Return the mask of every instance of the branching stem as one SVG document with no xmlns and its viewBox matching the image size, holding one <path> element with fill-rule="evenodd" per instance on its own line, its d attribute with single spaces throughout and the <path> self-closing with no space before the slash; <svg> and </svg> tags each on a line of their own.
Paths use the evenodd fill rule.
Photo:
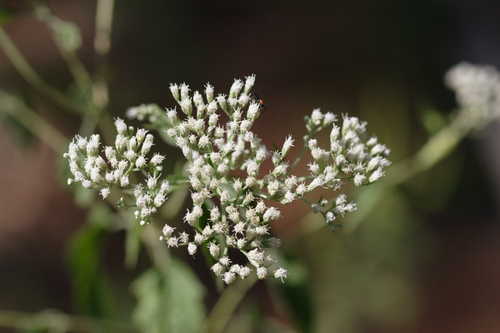
<svg viewBox="0 0 500 333">
<path fill-rule="evenodd" d="M 84 333 L 91 332 L 96 332 L 106 328 L 113 331 L 128 332 L 136 332 L 133 326 L 127 323 L 107 320 L 103 320 L 84 316 L 71 315 L 51 310 L 35 313 L 29 313 L 14 311 L 0 311 L 0 327 L 9 328 L 13 328 L 19 330 L 32 330 L 47 329 L 53 332 L 80 332 Z"/>
<path fill-rule="evenodd" d="M 213 308 L 209 315 L 205 324 L 205 332 L 210 333 L 218 333 L 222 332 L 230 320 L 234 312 L 249 290 L 257 281 L 256 275 L 252 275 L 243 280 L 239 280 L 226 288 Z"/>
<path fill-rule="evenodd" d="M 74 103 L 70 100 L 62 93 L 45 82 L 35 71 L 20 52 L 3 28 L 0 26 L 0 47 L 19 74 L 31 85 L 44 96 L 50 99 L 59 106 L 67 110 L 78 113 L 83 113 L 85 110 L 80 106 Z"/>
</svg>

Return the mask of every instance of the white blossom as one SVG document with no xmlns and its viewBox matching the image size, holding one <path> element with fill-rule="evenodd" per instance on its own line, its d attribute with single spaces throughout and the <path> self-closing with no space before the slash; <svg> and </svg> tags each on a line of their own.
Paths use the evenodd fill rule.
<svg viewBox="0 0 500 333">
<path fill-rule="evenodd" d="M 217 262 L 211 268 L 215 275 L 219 276 L 223 273 L 225 269 L 224 266 Z"/>
<path fill-rule="evenodd" d="M 123 120 L 124 119 L 118 118 L 115 121 L 115 126 L 118 134 L 124 134 L 126 132 L 127 128 L 127 126 Z"/>
<path fill-rule="evenodd" d="M 197 245 L 194 243 L 190 242 L 189 244 L 188 242 L 188 252 L 190 255 L 194 255 L 197 251 Z"/>
<path fill-rule="evenodd" d="M 155 154 L 151 159 L 150 162 L 154 165 L 160 165 L 162 163 L 165 158 L 163 155 L 159 154 Z"/>
<path fill-rule="evenodd" d="M 292 137 L 290 136 L 288 136 L 285 141 L 282 148 L 281 153 L 282 156 L 285 156 L 288 152 L 294 145 L 293 146 L 294 141 Z"/>
<path fill-rule="evenodd" d="M 494 67 L 485 65 L 475 65 L 463 62 L 455 66 L 449 70 L 445 77 L 446 84 L 454 91 L 461 110 L 462 114 L 467 116 L 467 125 L 479 127 L 492 120 L 497 119 L 500 115 L 500 74 Z"/>
<path fill-rule="evenodd" d="M 287 276 L 287 270 L 283 268 L 279 268 L 274 272 L 274 276 L 276 279 L 280 279 L 283 283 L 285 278 L 286 280 Z"/>
<path fill-rule="evenodd" d="M 267 276 L 268 272 L 267 268 L 260 266 L 262 267 L 258 267 L 256 271 L 257 277 L 260 279 L 265 279 Z"/>
<path fill-rule="evenodd" d="M 171 144 L 179 148 L 187 162 L 182 172 L 167 178 L 162 173 L 165 157 L 158 153 L 150 153 L 154 146 L 153 134 L 145 130 L 128 127 L 120 117 L 115 120 L 117 134 L 113 145 L 101 148 L 101 137 L 96 134 L 86 139 L 76 135 L 65 154 L 71 173 L 68 184 L 81 183 L 84 187 L 97 189 L 101 196 L 109 199 L 111 190 L 120 186 L 121 203 L 134 207 L 134 214 L 141 225 L 150 223 L 152 215 L 158 212 L 165 203 L 172 190 L 187 183 L 191 192 L 192 206 L 185 211 L 183 219 L 186 223 L 179 232 L 169 225 L 164 226 L 161 237 L 169 247 L 187 247 L 188 255 L 195 255 L 199 249 L 206 249 L 217 262 L 209 268 L 228 285 L 238 278 L 244 279 L 253 272 L 261 279 L 272 276 L 283 281 L 287 276 L 286 268 L 276 267 L 276 260 L 269 254 L 269 248 L 280 246 L 279 240 L 272 235 L 271 224 L 282 216 L 275 204 L 287 205 L 300 198 L 309 203 L 309 194 L 319 188 L 341 194 L 334 200 L 324 200 L 310 203 L 311 209 L 324 217 L 328 224 L 338 223 L 337 218 L 356 209 L 356 204 L 342 194 L 342 186 L 347 182 L 359 186 L 380 180 L 389 164 L 389 149 L 375 138 L 367 136 L 366 123 L 357 118 L 345 115 L 338 117 L 330 112 L 324 113 L 315 108 L 306 119 L 306 133 L 303 144 L 308 155 L 305 164 L 309 163 L 306 175 L 296 175 L 294 168 L 303 157 L 291 162 L 288 157 L 296 144 L 291 135 L 285 137 L 280 149 L 270 150 L 252 128 L 263 109 L 252 93 L 255 82 L 255 74 L 242 79 L 235 79 L 227 93 L 215 95 L 215 88 L 207 83 L 202 90 L 192 92 L 187 84 L 171 84 L 169 88 L 175 101 L 182 112 L 177 113 L 175 108 L 165 109 L 153 104 L 145 104 L 130 108 L 127 112 L 127 117 L 146 122 Z M 243 264 L 231 256 L 237 250 L 247 259 Z M 325 146 L 320 131 L 327 131 L 330 135 Z"/>
<path fill-rule="evenodd" d="M 236 277 L 235 273 L 231 272 L 225 272 L 223 276 L 223 279 L 226 284 L 230 284 L 234 281 Z"/>
<path fill-rule="evenodd" d="M 100 194 L 103 199 L 105 199 L 109 196 L 110 192 L 110 189 L 106 187 L 107 188 L 103 188 L 100 190 Z"/>
</svg>

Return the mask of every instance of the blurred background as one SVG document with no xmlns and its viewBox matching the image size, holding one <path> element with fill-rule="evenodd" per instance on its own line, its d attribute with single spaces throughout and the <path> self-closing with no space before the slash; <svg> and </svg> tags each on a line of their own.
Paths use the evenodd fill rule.
<svg viewBox="0 0 500 333">
<path fill-rule="evenodd" d="M 445 124 L 456 105 L 453 93 L 444 87 L 442 78 L 446 70 L 461 60 L 498 65 L 500 61 L 500 5 L 489 1 L 388 0 L 370 1 L 144 1 L 122 0 L 116 2 L 108 76 L 110 81 L 110 113 L 122 117 L 127 107 L 143 103 L 174 106 L 167 87 L 172 82 L 186 82 L 198 90 L 208 80 L 220 91 L 227 91 L 234 77 L 257 74 L 256 91 L 267 107 L 254 128 L 268 146 L 279 145 L 290 132 L 298 139 L 305 131 L 302 118 L 314 108 L 356 115 L 369 122 L 369 129 L 391 148 L 394 163 L 412 155 Z M 467 138 L 441 163 L 401 185 L 383 192 L 374 210 L 355 225 L 333 233 L 325 229 L 298 236 L 297 225 L 308 210 L 299 204 L 285 211 L 274 231 L 283 239 L 283 253 L 289 269 L 288 283 L 259 283 L 252 288 L 225 331 L 231 332 L 500 332 L 500 232 L 497 208 L 500 198 L 500 127 L 493 124 Z M 86 219 L 92 218 L 64 183 L 61 156 L 31 134 L 13 117 L 0 113 L 0 309 L 33 312 L 49 308 L 97 317 L 128 318 L 135 299 L 128 284 L 148 263 L 142 259 L 134 270 L 123 268 L 124 233 L 100 232 L 91 242 L 96 250 L 76 259 L 74 255 L 75 238 Z M 32 65 L 49 82 L 72 96 L 75 87 L 46 26 L 34 17 L 29 0 L 0 0 L 0 23 Z M 79 118 L 51 105 L 17 74 L 5 55 L 0 50 L 0 88 L 22 98 L 30 107 L 69 137 L 78 132 Z M 93 45 L 95 1 L 71 0 L 44 1 L 58 17 L 76 23 L 82 32 L 82 48 L 77 52 L 89 70 L 94 71 Z M 218 297 L 210 274 L 200 261 L 187 260 L 207 289 L 203 302 L 209 310 Z M 174 160 L 180 154 L 165 146 L 167 155 Z M 75 269 L 75 261 L 88 270 Z"/>
</svg>

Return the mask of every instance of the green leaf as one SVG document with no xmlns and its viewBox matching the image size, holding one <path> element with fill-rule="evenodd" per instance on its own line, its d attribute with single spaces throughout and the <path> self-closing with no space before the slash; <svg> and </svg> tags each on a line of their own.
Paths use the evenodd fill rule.
<svg viewBox="0 0 500 333">
<path fill-rule="evenodd" d="M 272 280 L 272 284 L 280 290 L 283 298 L 287 303 L 288 307 L 293 313 L 292 317 L 300 327 L 302 332 L 313 332 L 313 321 L 314 317 L 313 304 L 311 297 L 311 288 L 307 274 L 307 269 L 302 261 L 300 261 L 300 258 L 290 254 L 288 254 L 283 260 L 288 270 L 288 278 L 286 283 L 282 283 L 278 280 Z"/>
<path fill-rule="evenodd" d="M 141 226 L 137 223 L 132 223 L 126 234 L 125 255 L 125 264 L 127 268 L 135 268 L 137 264 L 140 251 L 141 245 L 140 233 L 142 230 Z"/>
<path fill-rule="evenodd" d="M 166 276 L 153 269 L 145 272 L 139 279 L 135 281 L 132 287 L 138 301 L 133 318 L 141 332 L 160 333 L 166 332 L 173 333 L 191 333 L 200 332 L 201 327 L 205 314 L 203 302 L 204 289 L 197 278 L 185 264 L 172 258 L 168 272 Z"/>
<path fill-rule="evenodd" d="M 89 316 L 102 317 L 106 311 L 106 296 L 104 275 L 100 268 L 101 259 L 100 254 L 104 244 L 105 229 L 99 221 L 104 217 L 102 207 L 97 206 L 89 213 L 89 223 L 86 223 L 74 236 L 70 242 L 68 252 L 68 263 L 72 277 L 72 286 L 74 302 L 78 312 Z"/>
</svg>

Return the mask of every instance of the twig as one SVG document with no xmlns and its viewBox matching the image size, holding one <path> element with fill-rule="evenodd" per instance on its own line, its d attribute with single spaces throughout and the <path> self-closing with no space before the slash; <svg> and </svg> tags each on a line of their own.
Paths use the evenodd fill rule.
<svg viewBox="0 0 500 333">
<path fill-rule="evenodd" d="M 213 308 L 206 321 L 204 326 L 207 333 L 221 333 L 227 325 L 237 307 L 246 295 L 249 289 L 255 284 L 257 280 L 255 275 L 251 275 L 247 279 L 238 281 L 226 288 Z"/>
<path fill-rule="evenodd" d="M 71 315 L 52 310 L 43 311 L 38 313 L 29 313 L 14 311 L 0 311 L 0 327 L 11 328 L 22 330 L 45 329 L 57 332 L 96 332 L 106 328 L 111 331 L 113 330 L 121 332 L 137 332 L 131 324 L 114 321 L 98 319 L 84 316 Z"/>
<path fill-rule="evenodd" d="M 83 120 L 81 128 L 81 133 L 91 133 L 97 125 L 102 125 L 103 135 L 107 133 L 111 124 L 111 119 L 107 113 L 101 123 L 98 121 L 100 116 L 109 104 L 109 88 L 107 79 L 108 73 L 108 58 L 111 47 L 111 40 L 114 6 L 114 0 L 98 0 L 97 4 L 95 24 L 94 49 L 96 54 L 97 69 L 97 73 L 92 86 L 92 103 L 96 106 L 91 115 L 89 113 Z"/>
<path fill-rule="evenodd" d="M 458 116 L 450 125 L 444 128 L 435 135 L 410 159 L 400 162 L 391 169 L 391 173 L 388 177 L 386 184 L 394 186 L 403 183 L 412 178 L 417 174 L 427 170 L 431 168 L 447 156 L 458 144 L 462 139 L 470 133 L 471 129 L 465 122 L 465 118 Z"/>
<path fill-rule="evenodd" d="M 51 9 L 35 1 L 33 3 L 35 14 L 39 19 L 47 24 L 52 33 L 54 41 L 73 78 L 81 92 L 85 92 L 90 88 L 91 82 L 90 74 L 78 57 L 75 50 L 66 48 L 57 36 L 57 25 L 60 19 L 52 14 Z"/>
<path fill-rule="evenodd" d="M 168 271 L 169 267 L 170 257 L 168 249 L 165 245 L 165 243 L 159 240 L 160 232 L 158 228 L 152 223 L 145 227 L 141 234 L 141 238 L 148 251 L 151 258 L 156 267 L 165 275 Z"/>
<path fill-rule="evenodd" d="M 45 82 L 34 70 L 17 48 L 3 28 L 0 26 L 0 47 L 20 75 L 30 84 L 44 96 L 50 99 L 61 107 L 70 111 L 79 113 L 84 112 L 84 109 L 70 100 L 62 93 Z"/>
<path fill-rule="evenodd" d="M 91 80 L 90 75 L 85 67 L 78 57 L 76 53 L 67 51 L 59 47 L 61 55 L 67 64 L 68 68 L 81 92 L 86 92 L 90 88 L 91 84 Z"/>
<path fill-rule="evenodd" d="M 68 140 L 61 132 L 32 110 L 25 105 L 21 105 L 15 109 L 8 107 L 3 107 L 0 104 L 0 111 L 10 115 L 18 121 L 30 131 L 34 135 L 43 141 L 57 153 L 62 153 L 64 150 Z"/>
<path fill-rule="evenodd" d="M 114 0 L 98 0 L 96 14 L 96 23 L 95 28 L 96 30 L 94 42 L 94 47 L 97 54 L 101 56 L 107 56 L 110 50 L 111 46 L 111 30 L 113 19 L 113 14 Z"/>
</svg>

